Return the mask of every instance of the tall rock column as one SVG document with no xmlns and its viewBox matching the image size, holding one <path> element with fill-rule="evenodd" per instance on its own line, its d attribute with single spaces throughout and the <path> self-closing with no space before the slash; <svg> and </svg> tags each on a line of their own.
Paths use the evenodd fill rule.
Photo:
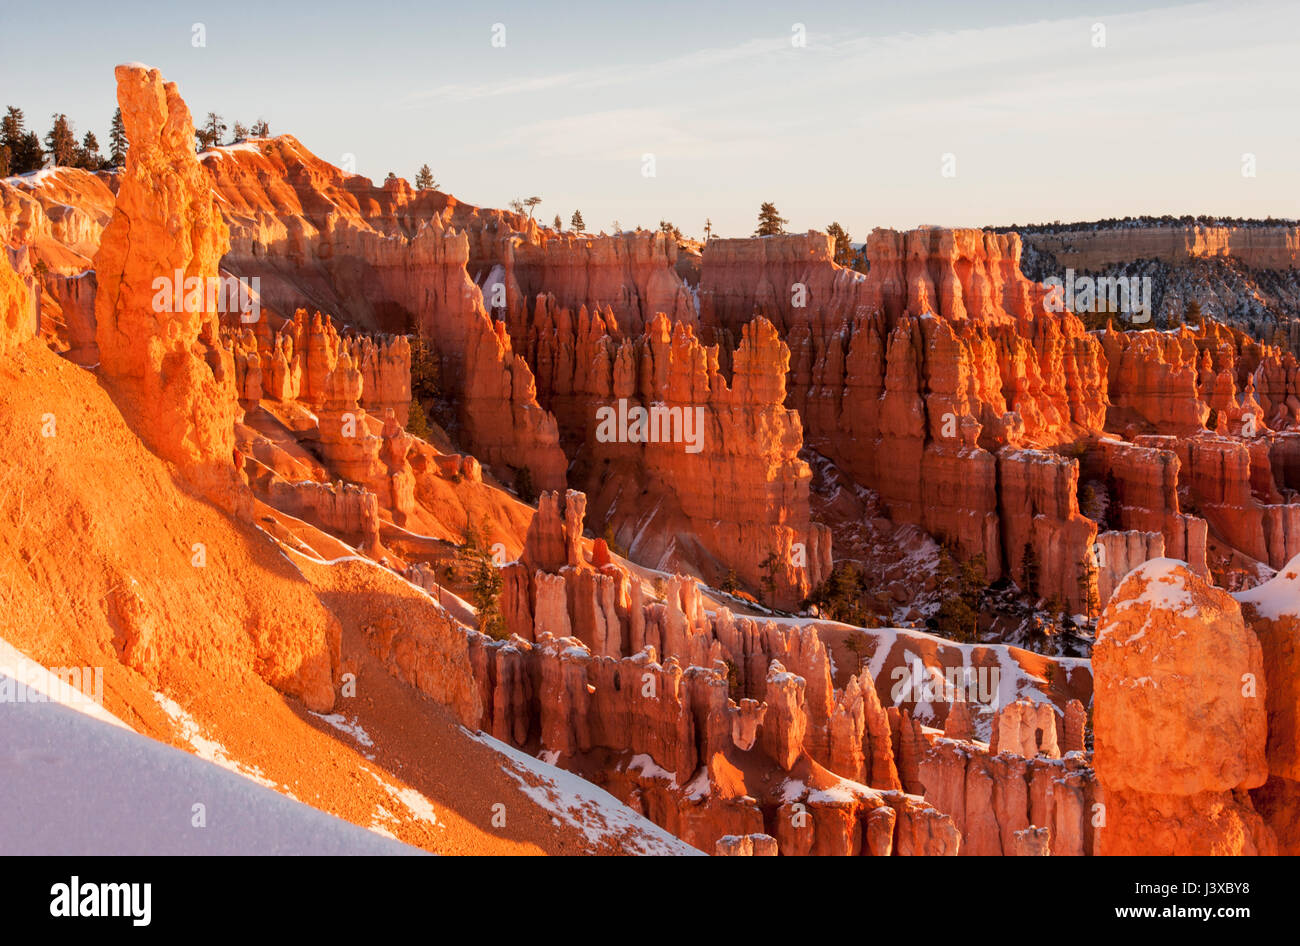
<svg viewBox="0 0 1300 946">
<path fill-rule="evenodd" d="M 95 307 L 101 374 L 142 440 L 159 455 L 183 467 L 231 468 L 234 445 L 233 425 L 239 415 L 232 355 L 219 344 L 216 293 L 208 293 L 230 241 L 208 179 L 194 154 L 194 131 L 190 112 L 173 83 L 165 83 L 157 70 L 133 63 L 116 67 L 118 97 L 129 147 L 112 218 L 105 229 L 94 262 L 98 285 Z"/>
</svg>

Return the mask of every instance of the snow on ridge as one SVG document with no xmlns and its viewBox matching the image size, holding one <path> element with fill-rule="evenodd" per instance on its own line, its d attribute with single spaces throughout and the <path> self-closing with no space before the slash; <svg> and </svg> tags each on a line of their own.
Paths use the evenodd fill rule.
<svg viewBox="0 0 1300 946">
<path fill-rule="evenodd" d="M 613 843 L 645 855 L 703 855 L 701 851 L 688 845 L 649 820 L 637 814 L 608 792 L 568 771 L 552 766 L 482 732 L 466 731 L 467 736 L 489 747 L 503 757 L 502 770 L 516 779 L 522 792 L 557 819 L 579 830 L 593 844 Z"/>
<path fill-rule="evenodd" d="M 1233 597 L 1240 603 L 1252 605 L 1260 616 L 1273 621 L 1280 620 L 1284 615 L 1300 616 L 1300 554 L 1293 558 L 1269 580 L 1249 589 L 1234 593 Z"/>
</svg>

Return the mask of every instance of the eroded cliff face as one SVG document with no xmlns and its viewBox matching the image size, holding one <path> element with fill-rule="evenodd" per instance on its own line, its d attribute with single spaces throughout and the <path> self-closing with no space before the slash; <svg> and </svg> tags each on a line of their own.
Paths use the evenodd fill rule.
<svg viewBox="0 0 1300 946">
<path fill-rule="evenodd" d="M 926 230 L 901 234 L 877 229 L 867 241 L 868 271 L 865 276 L 836 266 L 825 234 L 710 242 L 705 248 L 700 292 L 702 331 L 728 340 L 752 311 L 767 314 L 784 333 L 791 350 L 787 403 L 798 410 L 806 428 L 805 443 L 876 493 L 894 521 L 918 524 L 967 556 L 984 555 L 988 580 L 1018 575 L 1027 541 L 1041 558 L 1061 563 L 1041 580 L 1042 597 L 1058 596 L 1078 608 L 1082 594 L 1075 570 L 1093 544 L 1096 530 L 1077 509 L 1077 463 L 1050 451 L 1098 432 L 1105 422 L 1107 374 L 1100 346 L 1072 315 L 1048 312 L 1042 288 L 1019 275 L 1019 239 L 971 230 Z"/>
<path fill-rule="evenodd" d="M 745 327 L 730 383 L 719 371 L 717 347 L 701 345 L 691 326 L 658 314 L 638 337 L 623 337 L 612 310 L 570 313 L 548 296 L 540 300 L 530 343 L 535 353 L 541 401 L 558 417 L 566 447 L 577 459 L 573 475 L 593 495 L 592 520 L 605 523 L 633 558 L 659 568 L 696 570 L 716 586 L 732 571 L 750 587 L 759 587 L 765 578 L 764 559 L 773 555 L 774 602 L 791 608 L 830 572 L 831 548 L 827 529 L 809 521 L 809 466 L 798 457 L 803 435 L 798 414 L 784 405 L 789 351 L 769 322 L 760 317 Z M 648 422 L 639 432 L 626 419 L 644 411 Z"/>
<path fill-rule="evenodd" d="M 1141 259 L 1180 264 L 1196 259 L 1231 257 L 1254 269 L 1283 271 L 1294 268 L 1300 260 L 1300 231 L 1293 227 L 1227 227 L 1192 225 L 1149 226 L 1087 230 L 1061 230 L 1054 233 L 1033 233 L 1025 238 L 1037 247 L 1051 253 L 1061 265 L 1080 271 L 1098 271 L 1113 265 Z"/>
<path fill-rule="evenodd" d="M 680 576 L 668 580 L 662 600 L 650 600 L 640 579 L 609 558 L 602 540 L 595 540 L 589 561 L 581 537 L 587 497 L 573 491 L 543 495 L 520 561 L 508 565 L 502 607 L 511 637 L 499 642 L 474 634 L 470 648 L 483 705 L 489 708 L 483 727 L 501 740 L 534 750 L 587 776 L 683 839 L 709 852 L 726 836 L 769 835 L 784 854 L 956 854 L 959 838 L 950 821 L 925 803 L 903 794 L 894 745 L 901 738 L 910 748 L 917 732 L 904 717 L 905 736 L 882 707 L 868 671 L 853 675 L 843 689 L 833 687 L 828 652 L 816 630 L 734 617 L 726 608 L 706 613 L 696 582 Z"/>
</svg>

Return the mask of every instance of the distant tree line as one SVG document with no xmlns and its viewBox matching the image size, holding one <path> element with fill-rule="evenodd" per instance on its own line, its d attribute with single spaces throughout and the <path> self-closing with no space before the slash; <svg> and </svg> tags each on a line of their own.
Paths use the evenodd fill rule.
<svg viewBox="0 0 1300 946">
<path fill-rule="evenodd" d="M 123 166 L 128 145 L 120 108 L 116 109 L 111 119 L 106 154 L 102 153 L 97 136 L 89 130 L 79 140 L 73 123 L 64 112 L 51 115 L 51 127 L 42 139 L 36 130 L 28 129 L 23 109 L 10 105 L 0 120 L 0 177 L 23 174 L 47 167 L 71 167 L 94 171 Z M 252 137 L 266 137 L 270 135 L 268 122 L 260 119 L 250 127 L 236 121 L 231 130 L 220 115 L 210 112 L 195 133 L 196 152 L 222 144 L 228 131 L 232 134 L 226 143 L 234 144 Z"/>
</svg>

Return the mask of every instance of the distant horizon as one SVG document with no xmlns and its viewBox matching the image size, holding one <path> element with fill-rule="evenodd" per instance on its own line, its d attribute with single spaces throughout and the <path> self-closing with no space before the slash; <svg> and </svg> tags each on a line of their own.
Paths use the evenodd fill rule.
<svg viewBox="0 0 1300 946">
<path fill-rule="evenodd" d="M 513 198 L 543 197 L 535 216 L 543 225 L 581 209 L 589 231 L 656 227 L 662 219 L 697 239 L 709 217 L 715 236 L 742 237 L 754 232 L 759 204 L 771 200 L 797 233 L 839 222 L 858 243 L 875 227 L 906 230 L 925 225 L 990 228 L 1168 215 L 1291 221 L 1300 217 L 1300 141 L 1289 119 L 1299 92 L 1300 9 L 1281 3 L 1169 3 L 1138 11 L 1089 13 L 1086 4 L 1064 2 L 1046 20 L 1036 4 L 1007 0 L 974 10 L 952 3 L 916 3 L 903 10 L 826 3 L 798 9 L 760 3 L 742 15 L 717 13 L 668 0 L 651 10 L 617 11 L 578 0 L 558 13 L 507 3 L 492 13 L 398 5 L 356 21 L 354 7 L 325 2 L 307 18 L 234 1 L 204 20 L 128 1 L 111 10 L 73 1 L 64 22 L 7 30 L 0 40 L 0 105 L 23 108 L 29 128 L 43 137 L 55 112 L 67 113 L 79 137 L 92 130 L 104 151 L 115 100 L 112 67 L 142 59 L 176 82 L 199 126 L 209 111 L 249 124 L 265 118 L 272 134 L 290 133 L 321 158 L 380 184 L 389 170 L 408 181 L 428 162 L 440 189 L 476 206 L 506 207 Z M 0 16 L 17 23 L 27 8 L 1 0 Z M 57 41 L 67 64 L 51 74 L 47 51 Z"/>
</svg>

